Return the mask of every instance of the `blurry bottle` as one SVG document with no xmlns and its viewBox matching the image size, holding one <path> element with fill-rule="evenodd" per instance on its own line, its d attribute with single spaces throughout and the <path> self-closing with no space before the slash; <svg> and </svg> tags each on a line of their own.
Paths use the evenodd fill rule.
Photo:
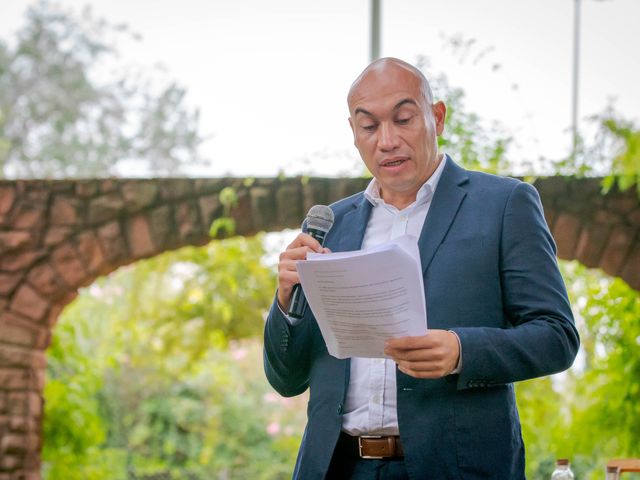
<svg viewBox="0 0 640 480">
<path fill-rule="evenodd" d="M 618 472 L 618 467 L 612 466 L 607 466 L 606 469 L 606 480 L 618 480 L 619 477 Z"/>
<path fill-rule="evenodd" d="M 575 477 L 570 467 L 569 460 L 567 459 L 557 459 L 556 462 L 556 467 L 551 476 L 551 480 L 574 480 Z"/>
</svg>

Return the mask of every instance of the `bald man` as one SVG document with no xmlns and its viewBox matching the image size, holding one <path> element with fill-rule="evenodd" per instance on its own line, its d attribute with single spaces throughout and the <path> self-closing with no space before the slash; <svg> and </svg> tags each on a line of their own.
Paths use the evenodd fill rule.
<svg viewBox="0 0 640 480">
<path fill-rule="evenodd" d="M 374 177 L 365 191 L 331 205 L 336 218 L 323 247 L 310 236 L 301 232 L 281 255 L 278 268 L 278 289 L 265 326 L 264 366 L 268 381 L 282 396 L 294 396 L 310 389 L 308 420 L 293 476 L 302 479 L 524 479 L 525 456 L 512 383 L 561 371 L 571 366 L 578 349 L 579 339 L 555 256 L 555 245 L 544 219 L 536 189 L 518 180 L 468 171 L 438 149 L 437 138 L 444 130 L 447 106 L 434 100 L 427 78 L 417 69 L 404 61 L 387 57 L 370 64 L 354 82 L 348 94 L 349 122 L 361 158 Z M 310 252 L 345 251 L 369 248 L 404 234 L 415 236 L 421 255 L 429 331 L 424 336 L 389 339 L 385 348 L 386 358 L 353 358 L 342 361 L 330 356 L 310 308 L 299 321 L 286 315 L 293 287 L 299 280 L 294 263 Z"/>
</svg>

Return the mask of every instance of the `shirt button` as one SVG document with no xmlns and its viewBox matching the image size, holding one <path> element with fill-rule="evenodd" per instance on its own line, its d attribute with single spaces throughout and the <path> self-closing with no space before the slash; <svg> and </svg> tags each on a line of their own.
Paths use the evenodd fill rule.
<svg viewBox="0 0 640 480">
<path fill-rule="evenodd" d="M 380 395 L 374 395 L 372 399 L 373 403 L 378 404 L 380 404 Z"/>
</svg>

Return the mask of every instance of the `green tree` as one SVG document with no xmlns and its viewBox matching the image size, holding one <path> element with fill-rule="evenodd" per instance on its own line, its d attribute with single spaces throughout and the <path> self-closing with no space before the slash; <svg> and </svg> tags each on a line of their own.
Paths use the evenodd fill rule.
<svg viewBox="0 0 640 480">
<path fill-rule="evenodd" d="M 573 379 L 574 401 L 569 432 L 576 452 L 590 458 L 597 459 L 598 468 L 592 474 L 591 478 L 600 478 L 606 458 L 632 456 L 640 456 L 640 337 L 640 293 L 632 289 L 622 280 L 609 277 L 596 270 L 589 270 L 577 264 L 572 264 L 566 268 L 576 281 L 571 284 L 572 297 L 580 306 L 585 326 L 583 334 L 585 369 L 576 373 Z"/>
<path fill-rule="evenodd" d="M 272 265 L 265 265 L 261 236 L 250 239 L 236 238 L 213 242 L 203 248 L 188 247 L 125 267 L 83 291 L 77 300 L 65 310 L 57 326 L 50 357 L 45 423 L 45 471 L 47 479 L 102 478 L 122 478 L 127 467 L 143 473 L 164 470 L 191 471 L 205 478 L 289 478 L 304 423 L 304 399 L 281 399 L 271 391 L 262 372 L 260 333 L 264 325 L 261 319 L 272 300 L 275 281 Z M 96 458 L 109 458 L 108 462 L 91 462 Z"/>
<path fill-rule="evenodd" d="M 107 466 L 112 452 L 105 451 L 103 446 L 108 430 L 107 420 L 101 415 L 98 395 L 104 384 L 101 374 L 105 362 L 94 354 L 104 331 L 105 324 L 94 324 L 86 320 L 92 318 L 90 306 L 80 302 L 71 305 L 65 315 L 81 321 L 63 321 L 58 325 L 48 352 L 47 377 L 44 394 L 46 400 L 43 430 L 44 442 L 43 446 L 44 476 L 51 479 L 82 480 L 89 478 L 95 480 L 110 479 Z"/>
<path fill-rule="evenodd" d="M 204 247 L 188 247 L 138 263 L 121 274 L 118 283 L 123 292 L 119 296 L 118 316 L 124 319 L 135 319 L 135 321 L 120 329 L 121 341 L 126 342 L 135 339 L 139 348 L 128 353 L 131 362 L 144 362 L 149 360 L 149 344 L 157 357 L 153 362 L 160 361 L 168 370 L 178 374 L 203 355 L 213 346 L 225 347 L 230 340 L 254 337 L 262 332 L 263 325 L 258 320 L 271 303 L 275 286 L 274 274 L 263 262 L 264 251 L 261 235 L 250 239 L 237 237 L 221 241 L 214 241 Z"/>
<path fill-rule="evenodd" d="M 160 77 L 157 71 L 153 75 L 121 65 L 115 45 L 119 39 L 132 37 L 124 25 L 112 25 L 101 19 L 95 19 L 87 6 L 80 17 L 44 0 L 27 9 L 25 25 L 18 32 L 14 42 L 0 42 L 0 172 L 6 176 L 19 177 L 91 177 L 117 174 L 122 163 L 139 164 L 143 171 L 152 175 L 176 174 L 186 165 L 201 161 L 197 151 L 202 139 L 198 131 L 199 113 L 184 106 L 185 90 L 176 83 Z"/>
<path fill-rule="evenodd" d="M 608 191 L 616 182 L 621 191 L 635 186 L 640 197 L 640 129 L 631 121 L 611 115 L 608 115 L 602 119 L 602 125 L 601 129 L 604 136 L 609 138 L 612 145 L 610 151 L 613 154 L 611 158 L 611 170 L 605 181 L 604 186 Z"/>
<path fill-rule="evenodd" d="M 604 176 L 603 188 L 605 192 L 616 186 L 623 191 L 635 186 L 640 197 L 640 127 L 633 121 L 623 117 L 610 106 L 603 113 L 590 117 L 590 122 L 595 131 L 592 140 L 588 142 L 582 137 L 578 139 L 578 148 L 576 154 L 553 163 L 557 174 L 577 176 Z"/>
</svg>

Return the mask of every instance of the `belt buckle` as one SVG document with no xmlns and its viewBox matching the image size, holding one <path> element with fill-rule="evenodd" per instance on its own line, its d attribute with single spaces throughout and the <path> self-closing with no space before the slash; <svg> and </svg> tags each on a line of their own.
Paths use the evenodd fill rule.
<svg viewBox="0 0 640 480">
<path fill-rule="evenodd" d="M 382 459 L 385 457 L 381 456 L 371 456 L 365 455 L 363 454 L 363 450 L 362 439 L 379 439 L 383 438 L 382 435 L 363 435 L 358 437 L 358 442 L 359 454 L 360 458 L 365 459 Z"/>
</svg>

